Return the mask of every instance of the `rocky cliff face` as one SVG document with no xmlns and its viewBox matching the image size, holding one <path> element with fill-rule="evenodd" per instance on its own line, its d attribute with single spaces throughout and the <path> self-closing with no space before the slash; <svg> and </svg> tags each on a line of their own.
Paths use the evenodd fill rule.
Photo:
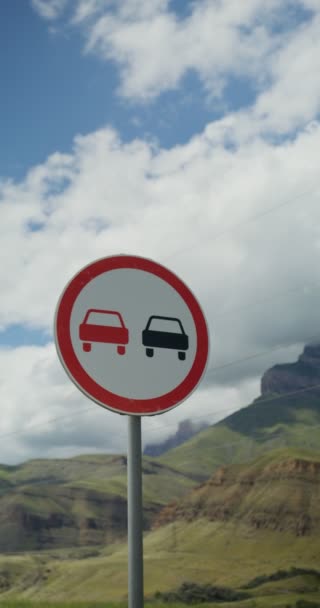
<svg viewBox="0 0 320 608">
<path fill-rule="evenodd" d="M 124 538 L 127 531 L 127 502 L 126 498 L 127 466 L 126 457 L 121 455 L 85 455 L 68 459 L 36 460 L 10 467 L 0 465 L 0 553 L 44 549 L 105 545 Z M 195 483 L 193 479 L 185 476 L 171 468 L 146 458 L 143 462 L 144 492 L 144 502 L 143 521 L 145 529 L 149 529 L 155 515 L 169 499 L 176 498 L 186 493 Z"/>
<path fill-rule="evenodd" d="M 56 487 L 57 488 L 36 488 L 29 487 L 10 494 L 7 500 L 2 500 L 0 511 L 0 552 L 57 548 L 72 546 L 77 547 L 112 543 L 115 539 L 124 537 L 126 533 L 127 519 L 127 509 L 126 500 L 118 496 L 107 496 L 94 491 Z"/>
<path fill-rule="evenodd" d="M 246 524 L 255 529 L 266 529 L 290 532 L 299 537 L 320 532 L 320 461 L 312 461 L 299 458 L 289 458 L 271 462 L 263 466 L 258 465 L 221 467 L 212 478 L 192 491 L 181 501 L 172 503 L 162 510 L 156 520 L 156 526 L 164 525 L 179 519 L 190 521 L 200 518 Z"/>
<path fill-rule="evenodd" d="M 262 396 L 273 394 L 281 394 L 301 390 L 314 385 L 314 390 L 320 397 L 320 344 L 307 345 L 296 363 L 277 365 L 268 370 L 263 376 L 261 382 L 261 392 Z"/>
</svg>

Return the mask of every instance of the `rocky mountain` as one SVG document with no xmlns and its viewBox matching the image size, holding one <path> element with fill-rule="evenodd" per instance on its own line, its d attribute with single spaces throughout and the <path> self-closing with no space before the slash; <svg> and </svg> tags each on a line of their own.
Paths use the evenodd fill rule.
<svg viewBox="0 0 320 608">
<path fill-rule="evenodd" d="M 200 482 L 205 482 L 204 486 L 187 497 L 185 505 L 190 500 L 196 513 L 200 513 L 199 505 L 210 487 L 220 487 L 221 504 L 210 503 L 211 517 L 220 519 L 238 517 L 250 497 L 254 503 L 255 492 L 259 487 L 268 494 L 269 485 L 274 488 L 276 511 L 261 512 L 257 520 L 272 526 L 272 521 L 281 521 L 281 510 L 277 501 L 281 486 L 290 488 L 301 506 L 307 500 L 309 467 L 318 468 L 316 464 L 307 464 L 289 459 L 280 466 L 292 468 L 293 476 L 272 481 L 276 474 L 275 469 L 262 470 L 241 468 L 257 458 L 281 448 L 320 450 L 320 395 L 318 387 L 320 375 L 320 345 L 308 345 L 296 363 L 276 366 L 264 374 L 262 381 L 262 395 L 250 405 L 233 414 L 220 423 L 205 429 L 156 458 L 144 457 L 143 466 L 144 480 L 144 528 L 149 530 L 162 508 L 173 500 L 178 501 Z M 15 467 L 0 466 L 0 552 L 20 551 L 69 547 L 105 546 L 126 536 L 126 457 L 96 455 L 57 460 L 34 460 Z M 173 444 L 194 432 L 194 426 L 187 421 L 180 425 Z M 290 515 L 293 527 L 308 526 L 308 517 L 314 518 L 307 509 L 303 513 L 305 523 Z M 304 486 L 295 475 L 299 468 L 308 467 L 304 470 L 306 479 Z M 187 518 L 192 518 L 190 508 L 185 506 Z M 283 504 L 290 499 L 287 495 Z"/>
<path fill-rule="evenodd" d="M 263 429 L 273 428 L 275 433 L 281 431 L 281 425 L 295 425 L 298 420 L 305 420 L 309 425 L 320 424 L 320 345 L 307 345 L 297 362 L 277 365 L 266 371 L 261 380 L 261 395 L 249 406 L 238 411 L 225 419 L 223 423 L 230 428 L 246 435 L 263 434 Z"/>
<path fill-rule="evenodd" d="M 320 529 L 320 454 L 302 453 L 297 450 L 285 450 L 272 452 L 249 465 L 235 465 L 220 467 L 209 480 L 198 486 L 182 498 L 167 505 L 157 517 L 155 526 L 165 525 L 178 520 L 189 522 L 204 518 L 212 521 L 233 523 L 247 526 L 255 530 L 266 529 L 301 536 L 319 535 Z"/>
<path fill-rule="evenodd" d="M 175 434 L 174 434 L 164 441 L 159 443 L 153 444 L 147 444 L 144 450 L 144 454 L 148 456 L 159 456 L 167 451 L 176 447 L 180 445 L 210 425 L 203 423 L 197 424 L 188 419 L 187 419 L 180 422 L 177 430 Z"/>
<path fill-rule="evenodd" d="M 261 396 L 276 395 L 281 395 L 289 392 L 305 390 L 313 387 L 312 393 L 320 397 L 320 344 L 313 344 L 305 347 L 303 352 L 295 363 L 276 365 L 267 371 L 263 376 L 261 382 Z"/>
<path fill-rule="evenodd" d="M 201 584 L 203 590 L 209 585 L 239 592 L 238 597 L 246 589 L 248 600 L 231 603 L 240 606 L 279 607 L 316 606 L 320 596 L 320 454 L 290 448 L 285 450 L 270 452 L 247 465 L 233 465 L 221 467 L 210 479 L 164 507 L 157 515 L 157 524 L 144 536 L 145 584 L 145 598 L 150 599 L 161 598 L 159 594 L 170 592 L 179 588 L 184 581 Z M 73 603 L 118 602 L 127 603 L 127 563 L 128 555 L 126 543 L 118 541 L 113 545 L 55 550 L 0 556 L 0 602 L 9 606 L 12 601 L 32 606 L 40 602 L 47 606 L 51 601 Z M 302 597 L 305 603 L 297 603 Z"/>
<path fill-rule="evenodd" d="M 160 457 L 162 463 L 196 475 L 204 480 L 218 467 L 224 464 L 249 462 L 267 451 L 288 446 L 320 450 L 320 345 L 307 345 L 296 363 L 277 365 L 268 370 L 263 376 L 261 383 L 261 395 L 249 405 L 232 414 L 213 426 L 206 429 L 179 446 L 169 451 Z"/>
</svg>

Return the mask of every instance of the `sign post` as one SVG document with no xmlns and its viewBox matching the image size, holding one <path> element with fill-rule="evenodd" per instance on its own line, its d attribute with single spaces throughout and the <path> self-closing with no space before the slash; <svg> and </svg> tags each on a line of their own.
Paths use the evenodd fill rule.
<svg viewBox="0 0 320 608">
<path fill-rule="evenodd" d="M 142 608 L 143 604 L 143 516 L 142 493 L 142 464 L 141 435 L 141 417 L 129 416 L 128 421 L 128 495 L 127 499 L 128 505 L 128 586 L 129 608 Z"/>
<path fill-rule="evenodd" d="M 199 304 L 189 288 L 171 271 L 151 260 L 136 256 L 118 255 L 97 260 L 79 271 L 66 286 L 58 302 L 55 319 L 55 339 L 58 355 L 62 364 L 70 378 L 84 394 L 101 406 L 114 412 L 128 415 L 128 578 L 129 608 L 143 608 L 142 486 L 141 453 L 141 416 L 161 414 L 175 407 L 189 396 L 201 380 L 207 363 L 209 344 L 207 325 Z"/>
</svg>

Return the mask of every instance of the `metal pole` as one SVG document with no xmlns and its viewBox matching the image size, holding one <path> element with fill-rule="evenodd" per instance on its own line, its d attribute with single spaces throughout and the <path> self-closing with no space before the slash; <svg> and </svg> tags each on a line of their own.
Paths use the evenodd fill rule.
<svg viewBox="0 0 320 608">
<path fill-rule="evenodd" d="M 129 608 L 143 608 L 143 525 L 142 502 L 142 468 L 141 464 L 142 460 L 141 451 L 141 420 L 140 416 L 129 416 L 128 421 L 128 465 L 127 469 L 128 475 L 128 579 L 128 596 L 129 600 L 128 604 Z"/>
</svg>

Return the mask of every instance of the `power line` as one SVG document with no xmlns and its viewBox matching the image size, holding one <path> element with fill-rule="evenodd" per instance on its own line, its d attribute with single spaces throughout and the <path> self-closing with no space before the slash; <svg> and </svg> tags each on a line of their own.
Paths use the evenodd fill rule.
<svg viewBox="0 0 320 608">
<path fill-rule="evenodd" d="M 264 399 L 260 398 L 258 402 L 260 404 L 270 402 L 304 393 L 320 388 L 320 383 L 299 389 L 269 397 Z M 70 417 L 74 416 L 74 412 L 51 419 L 44 423 L 40 423 L 33 425 L 26 429 L 27 430 L 37 427 L 45 426 L 43 425 L 46 424 Z M 225 408 L 211 413 L 215 415 L 217 414 L 231 412 L 237 414 L 254 405 L 254 403 L 237 410 L 233 408 Z M 7 438 L 15 436 L 22 436 L 26 434 L 25 431 L 13 431 L 13 432 L 6 434 L 0 436 L 0 441 Z M 193 417 L 193 420 L 195 420 L 209 416 L 211 414 L 207 413 L 200 416 Z M 86 413 L 93 410 L 92 406 L 83 410 L 82 413 Z M 170 427 L 176 425 L 171 423 L 161 426 L 164 427 Z M 126 437 L 126 433 L 118 433 L 119 436 Z M 158 431 L 162 429 L 153 429 L 153 432 Z M 152 433 L 152 430 L 148 431 Z"/>
<path fill-rule="evenodd" d="M 211 368 L 211 371 L 217 371 L 232 367 L 241 363 L 258 358 L 282 349 L 288 348 L 288 346 L 281 345 L 268 350 L 257 353 L 228 362 L 219 366 L 215 366 Z M 27 430 L 35 428 L 40 428 L 48 424 L 50 424 L 60 420 L 74 416 L 74 412 L 51 418 L 45 422 L 35 423 L 31 425 Z M 213 415 L 217 415 L 232 412 L 240 411 L 245 408 L 236 409 L 234 408 L 226 408 L 210 413 Z M 20 431 L 13 431 L 0 436 L 0 440 L 19 435 L 23 435 L 24 433 Z M 158 432 L 163 428 L 175 426 L 175 423 L 171 423 L 163 425 L 159 428 L 155 429 L 150 429 L 147 433 Z M 90 406 L 77 411 L 77 416 L 94 410 Z M 194 420 L 202 418 L 207 418 L 211 414 L 207 413 L 200 416 L 192 417 Z M 308 341 L 320 340 L 319 335 L 310 337 Z M 291 289 L 286 291 L 284 294 L 300 290 L 298 289 Z M 301 392 L 305 390 L 310 390 L 316 386 L 301 390 Z M 127 435 L 125 434 L 118 433 L 118 435 L 125 437 Z M 310 283 L 310 285 L 317 285 L 320 283 Z M 266 300 L 260 300 L 254 303 L 255 304 Z M 287 395 L 293 395 L 297 392 L 289 393 Z M 283 397 L 281 396 L 277 396 L 276 399 Z M 270 399 L 274 400 L 275 398 Z"/>
<path fill-rule="evenodd" d="M 264 398 L 259 398 L 255 401 L 248 405 L 238 409 L 232 408 L 226 408 L 212 412 L 211 411 L 211 415 L 216 415 L 228 413 L 234 414 L 238 414 L 247 409 L 251 407 L 256 403 L 261 404 L 277 401 L 281 399 L 301 394 L 320 388 L 320 383 L 292 391 Z M 191 420 L 196 420 L 210 417 L 210 412 L 206 412 L 208 413 L 197 416 L 193 416 Z M 175 424 L 165 424 L 159 429 L 152 429 L 147 432 L 158 432 L 163 428 L 175 426 Z M 221 421 L 217 421 L 211 426 L 216 426 L 214 425 Z M 230 445 L 229 443 L 223 445 Z M 314 427 L 317 425 L 313 425 L 313 429 Z M 222 421 L 226 419 L 224 418 Z"/>
<path fill-rule="evenodd" d="M 262 357 L 277 351 L 287 349 L 291 346 L 285 345 L 281 345 L 272 348 L 265 351 L 261 351 L 241 358 L 237 360 L 234 360 L 218 366 L 213 366 L 210 371 L 219 371 L 242 363 L 251 360 Z M 316 341 L 320 341 L 320 334 L 308 338 L 306 342 Z"/>
<path fill-rule="evenodd" d="M 237 228 L 253 221 L 256 221 L 261 218 L 280 209 L 281 208 L 295 202 L 304 196 L 311 193 L 317 192 L 320 186 L 314 187 L 300 193 L 294 197 L 285 200 L 274 206 L 237 223 L 229 228 L 218 233 L 212 237 L 210 237 L 210 241 L 215 240 L 233 231 Z M 256 358 L 285 347 L 280 346 L 270 350 L 259 353 L 234 361 L 211 369 L 216 370 L 226 368 L 244 361 Z M 73 413 L 57 417 L 46 422 L 53 422 L 73 415 Z M 286 294 L 295 291 L 299 291 L 301 288 L 291 288 L 282 293 Z M 254 302 L 254 304 L 274 299 L 273 297 L 268 297 L 268 298 Z M 16 431 L 5 435 L 0 436 L 0 439 L 11 436 L 16 434 Z M 46 423 L 35 423 L 31 428 L 41 426 Z M 85 413 L 92 408 L 86 408 L 80 413 Z M 230 312 L 230 309 L 225 310 L 227 311 L 222 311 L 222 315 Z M 175 255 L 185 250 L 186 248 L 178 250 L 178 251 Z M 318 282 L 307 284 L 310 285 L 319 285 L 319 283 Z M 238 310 L 243 307 L 238 307 L 232 310 Z M 187 247 L 188 250 L 193 248 Z"/>
<path fill-rule="evenodd" d="M 227 363 L 220 366 L 213 367 L 211 371 L 217 371 L 228 368 L 246 361 L 261 357 L 281 349 L 288 348 L 285 346 L 279 346 L 269 350 L 257 353 Z M 264 399 L 259 399 L 259 403 L 277 400 L 287 396 L 291 396 L 309 391 L 315 388 L 319 388 L 320 384 L 318 385 L 314 385 L 305 388 Z M 46 425 L 74 416 L 74 412 L 55 417 L 44 422 L 35 423 L 26 429 L 31 430 L 35 428 L 40 428 Z M 229 412 L 236 413 L 251 406 L 246 406 L 240 409 L 230 408 L 226 408 L 209 413 L 203 414 L 199 416 L 193 416 L 192 419 L 195 420 L 203 418 L 207 418 L 211 415 L 218 415 L 227 413 Z M 15 436 L 24 435 L 24 432 L 18 431 L 13 431 L 0 436 L 0 440 L 1 440 Z M 176 423 L 162 424 L 160 428 L 154 429 L 149 429 L 147 433 L 158 432 L 163 428 L 169 428 L 177 425 Z M 94 409 L 90 406 L 77 411 L 77 415 L 87 413 Z M 316 339 L 319 339 L 319 335 L 309 338 L 309 341 Z M 119 436 L 126 437 L 126 433 L 118 433 Z"/>
<path fill-rule="evenodd" d="M 282 208 L 294 203 L 308 194 L 319 193 L 319 185 L 306 190 L 289 199 L 287 199 L 261 212 L 248 217 L 209 237 L 201 241 L 201 243 L 196 242 L 191 246 L 180 248 L 175 252 L 164 258 L 165 261 L 173 258 L 182 253 L 185 253 L 197 247 L 199 249 L 209 242 L 214 242 L 222 237 L 231 233 L 238 229 L 243 227 L 252 222 L 258 221 L 262 218 L 279 210 Z"/>
<path fill-rule="evenodd" d="M 305 289 L 313 287 L 320 287 L 320 282 L 318 281 L 305 283 L 303 287 L 299 286 L 291 287 L 285 290 L 280 290 L 275 294 L 252 301 L 252 300 L 248 303 L 235 307 L 230 307 L 224 309 L 220 312 L 214 314 L 219 317 L 229 313 L 230 312 L 236 312 L 240 310 L 250 308 L 251 306 L 255 306 L 268 301 L 274 301 L 278 297 L 283 297 L 289 294 L 293 293 L 302 292 L 305 296 Z"/>
</svg>

